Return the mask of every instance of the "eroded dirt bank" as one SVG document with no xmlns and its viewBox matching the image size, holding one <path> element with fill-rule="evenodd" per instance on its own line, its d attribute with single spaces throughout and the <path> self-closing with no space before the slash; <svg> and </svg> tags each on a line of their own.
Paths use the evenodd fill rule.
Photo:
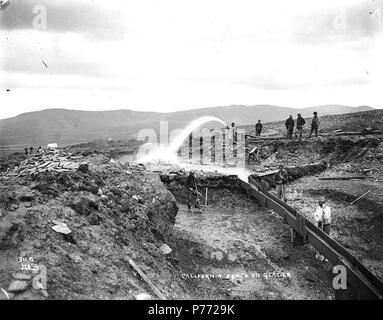
<svg viewBox="0 0 383 320">
<path fill-rule="evenodd" d="M 208 205 L 202 209 L 202 214 L 188 213 L 186 203 L 184 187 L 173 180 L 168 183 L 168 187 L 175 196 L 180 205 L 180 209 L 175 226 L 175 231 L 179 241 L 185 241 L 200 244 L 196 249 L 195 244 L 189 247 L 189 254 L 185 257 L 185 274 L 187 265 L 192 265 L 189 272 L 194 279 L 190 279 L 200 291 L 201 297 L 210 298 L 214 297 L 216 291 L 222 298 L 241 299 L 333 299 L 331 268 L 330 264 L 317 262 L 314 257 L 316 253 L 309 247 L 293 247 L 290 243 L 290 230 L 280 217 L 271 211 L 260 207 L 253 199 L 239 189 L 232 186 L 223 188 L 226 179 L 221 179 L 222 183 L 215 183 L 216 187 L 208 186 Z M 215 277 L 219 274 L 228 279 L 223 282 L 217 278 L 205 279 L 195 279 L 202 275 Z M 202 184 L 206 184 L 206 178 L 202 178 Z M 200 183 L 198 188 L 204 193 Z M 273 273 L 282 276 L 277 278 Z"/>
<path fill-rule="evenodd" d="M 99 154 L 93 154 L 76 160 L 80 166 L 76 169 L 60 172 L 53 170 L 2 180 L 0 190 L 0 287 L 8 291 L 11 298 L 20 299 L 133 299 L 140 293 L 154 294 L 148 286 L 137 274 L 128 263 L 128 257 L 133 259 L 166 297 L 170 299 L 190 298 L 189 291 L 181 277 L 178 264 L 162 253 L 160 248 L 165 242 L 174 247 L 173 226 L 178 209 L 175 199 L 164 187 L 157 174 L 146 172 L 139 167 L 124 166 L 113 162 L 110 158 Z M 50 297 L 44 297 L 41 292 L 32 287 L 33 272 L 20 270 L 19 257 L 33 259 L 35 264 L 43 266 L 47 269 L 47 291 Z M 65 223 L 72 233 L 66 235 L 57 232 L 52 229 L 58 222 Z M 15 290 L 9 290 L 11 286 L 22 273 L 22 286 Z M 72 161 L 69 155 L 66 160 Z"/>
</svg>

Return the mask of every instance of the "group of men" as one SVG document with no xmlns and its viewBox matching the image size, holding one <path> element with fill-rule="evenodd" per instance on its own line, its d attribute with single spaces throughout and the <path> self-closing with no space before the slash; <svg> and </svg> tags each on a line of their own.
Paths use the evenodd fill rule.
<svg viewBox="0 0 383 320">
<path fill-rule="evenodd" d="M 32 146 L 28 148 L 26 146 L 24 149 L 24 153 L 26 156 L 31 155 L 33 155 L 34 148 Z M 37 153 L 44 153 L 44 151 L 41 146 L 40 146 L 37 151 Z"/>
<path fill-rule="evenodd" d="M 296 121 L 296 125 L 295 138 L 297 138 L 299 134 L 299 139 L 301 139 L 302 138 L 303 128 L 306 123 L 305 119 L 303 118 L 301 114 L 298 114 L 297 117 Z M 290 115 L 288 119 L 285 121 L 285 125 L 287 132 L 287 139 L 292 139 L 294 131 L 295 123 L 295 122 L 292 115 Z M 310 138 L 314 132 L 316 138 L 318 136 L 318 132 L 320 121 L 319 123 L 319 118 L 317 112 L 313 112 L 313 118 L 311 124 L 311 129 L 310 133 L 308 137 Z M 255 126 L 256 137 L 262 136 L 261 135 L 263 129 L 263 125 L 259 119 L 258 122 Z"/>
<path fill-rule="evenodd" d="M 295 138 L 297 138 L 299 134 L 299 139 L 301 139 L 302 138 L 303 128 L 306 123 L 305 119 L 303 118 L 301 114 L 298 114 L 297 117 L 296 121 L 296 125 Z M 310 138 L 311 137 L 314 132 L 316 138 L 318 135 L 318 130 L 320 122 L 319 123 L 319 118 L 317 112 L 313 112 L 313 118 L 311 124 L 311 129 L 310 133 L 308 137 Z M 287 139 L 292 139 L 295 125 L 295 123 L 291 114 L 288 119 L 285 121 L 285 125 L 287 132 Z"/>
</svg>

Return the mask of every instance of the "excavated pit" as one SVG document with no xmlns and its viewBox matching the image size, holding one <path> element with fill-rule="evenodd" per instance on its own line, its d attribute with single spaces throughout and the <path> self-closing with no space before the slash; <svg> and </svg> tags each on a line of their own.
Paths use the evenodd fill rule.
<svg viewBox="0 0 383 320">
<path fill-rule="evenodd" d="M 266 181 L 271 192 L 275 192 L 272 173 L 282 163 L 289 171 L 289 182 L 287 186 L 288 203 L 312 221 L 318 199 L 325 197 L 333 211 L 333 226 L 331 236 L 343 245 L 377 276 L 382 279 L 383 272 L 382 219 L 382 169 L 381 160 L 383 156 L 382 139 L 378 137 L 366 136 L 354 136 L 350 137 L 330 137 L 301 141 L 262 141 L 260 161 L 251 166 L 255 173 L 251 176 L 259 181 Z M 238 268 L 244 270 L 280 267 L 299 268 L 295 275 L 301 273 L 307 275 L 322 285 L 331 278 L 331 266 L 315 261 L 311 245 L 295 249 L 290 245 L 288 228 L 273 211 L 263 209 L 238 188 L 235 181 L 227 177 L 216 180 L 203 177 L 198 180 L 198 187 L 203 195 L 206 187 L 208 188 L 208 204 L 202 215 L 187 213 L 184 189 L 184 178 L 174 175 L 162 180 L 175 197 L 180 207 L 174 230 L 183 238 L 188 235 L 189 246 L 193 243 L 204 244 L 205 250 L 198 265 L 203 270 L 212 270 L 216 268 L 229 272 Z M 314 291 L 320 299 L 332 297 L 332 286 L 329 282 L 320 290 L 310 288 L 305 294 L 307 298 L 313 297 Z M 256 286 L 250 296 L 242 295 L 241 298 L 264 298 L 270 296 Z M 284 291 L 279 291 L 267 281 L 265 286 L 280 293 L 279 298 L 285 299 Z M 341 178 L 346 177 L 345 181 L 339 180 L 320 181 L 320 178 Z M 354 204 L 350 204 L 368 191 L 372 191 Z M 290 261 L 295 252 L 297 259 L 295 264 Z M 300 296 L 293 287 L 294 294 L 288 298 Z M 353 176 L 361 176 L 359 180 L 347 179 Z M 250 287 L 255 283 L 249 281 L 245 284 Z M 222 245 L 220 253 L 213 253 Z M 299 283 L 311 284 L 311 280 Z M 243 200 L 245 203 L 243 207 L 239 207 Z M 238 283 L 234 283 L 236 293 Z M 303 262 L 298 258 L 307 259 Z"/>
<path fill-rule="evenodd" d="M 287 187 L 287 201 L 289 205 L 296 209 L 311 221 L 320 198 L 327 198 L 327 203 L 332 209 L 332 229 L 331 236 L 352 253 L 362 263 L 379 278 L 383 280 L 383 241 L 382 237 L 383 225 L 383 179 L 382 175 L 383 169 L 383 140 L 381 136 L 364 135 L 354 136 L 322 137 L 314 140 L 294 141 L 265 141 L 260 143 L 266 151 L 271 150 L 255 167 L 258 171 L 254 176 L 255 180 L 263 174 L 276 169 L 279 164 L 283 164 L 289 172 L 290 178 Z M 260 179 L 266 181 L 273 192 L 273 175 Z M 297 168 L 308 168 L 304 175 Z"/>
<path fill-rule="evenodd" d="M 194 289 L 199 298 L 262 299 L 332 299 L 334 294 L 331 288 L 331 266 L 314 260 L 315 252 L 310 246 L 295 248 L 290 243 L 290 230 L 278 215 L 267 209 L 261 208 L 256 201 L 240 188 L 238 181 L 234 176 L 217 176 L 200 173 L 197 180 L 197 189 L 205 196 L 208 189 L 207 206 L 202 206 L 202 213 L 188 213 L 185 181 L 188 176 L 181 174 L 161 175 L 161 179 L 170 192 L 174 195 L 179 207 L 173 234 L 175 238 L 180 266 L 186 280 Z"/>
</svg>

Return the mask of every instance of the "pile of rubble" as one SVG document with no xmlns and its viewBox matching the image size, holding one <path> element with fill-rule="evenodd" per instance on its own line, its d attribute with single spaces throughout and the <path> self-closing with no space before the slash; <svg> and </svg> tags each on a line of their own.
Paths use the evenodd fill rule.
<svg viewBox="0 0 383 320">
<path fill-rule="evenodd" d="M 84 158 L 81 156 L 75 156 L 68 154 L 63 151 L 59 150 L 46 150 L 46 151 L 29 156 L 28 158 L 22 161 L 19 165 L 14 167 L 13 169 L 9 168 L 4 173 L 0 175 L 0 179 L 13 179 L 19 177 L 26 176 L 30 176 L 47 171 L 65 172 L 73 170 L 77 170 L 82 163 L 79 160 Z"/>
</svg>

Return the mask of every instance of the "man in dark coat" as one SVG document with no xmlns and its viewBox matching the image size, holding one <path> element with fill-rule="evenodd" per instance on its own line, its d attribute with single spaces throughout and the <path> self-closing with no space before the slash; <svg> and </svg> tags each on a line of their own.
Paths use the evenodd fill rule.
<svg viewBox="0 0 383 320">
<path fill-rule="evenodd" d="M 258 122 L 255 127 L 256 132 L 256 136 L 261 136 L 261 134 L 263 127 L 263 123 L 262 125 L 261 120 L 258 120 Z"/>
<path fill-rule="evenodd" d="M 299 132 L 299 139 L 303 138 L 302 137 L 303 127 L 305 124 L 305 119 L 300 115 L 302 114 L 298 114 L 297 120 L 296 124 L 297 122 L 296 129 L 297 129 L 295 133 L 295 134 L 296 139 Z"/>
<path fill-rule="evenodd" d="M 195 175 L 193 171 L 191 171 L 188 176 L 186 182 L 186 186 L 188 190 L 187 207 L 188 205 L 188 213 L 191 213 L 192 211 L 191 209 L 194 202 L 194 204 L 195 208 L 199 209 L 200 213 L 201 212 L 200 207 L 199 195 L 198 193 Z"/>
<path fill-rule="evenodd" d="M 313 112 L 314 117 L 313 117 L 311 125 L 311 129 L 310 133 L 309 138 L 311 137 L 313 132 L 315 132 L 315 137 L 319 136 L 318 135 L 318 131 L 319 125 L 320 124 L 319 119 L 317 113 L 318 112 Z"/>
<path fill-rule="evenodd" d="M 287 201 L 286 194 L 286 190 L 285 186 L 288 181 L 288 173 L 286 169 L 284 169 L 283 165 L 279 165 L 278 169 L 280 170 L 275 174 L 274 181 L 276 185 L 277 193 L 278 197 L 283 201 L 285 202 Z"/>
<path fill-rule="evenodd" d="M 293 129 L 294 131 L 294 124 L 295 126 L 294 121 L 292 116 L 291 114 L 287 120 L 286 120 L 285 124 L 287 132 L 287 139 L 292 139 Z"/>
</svg>

